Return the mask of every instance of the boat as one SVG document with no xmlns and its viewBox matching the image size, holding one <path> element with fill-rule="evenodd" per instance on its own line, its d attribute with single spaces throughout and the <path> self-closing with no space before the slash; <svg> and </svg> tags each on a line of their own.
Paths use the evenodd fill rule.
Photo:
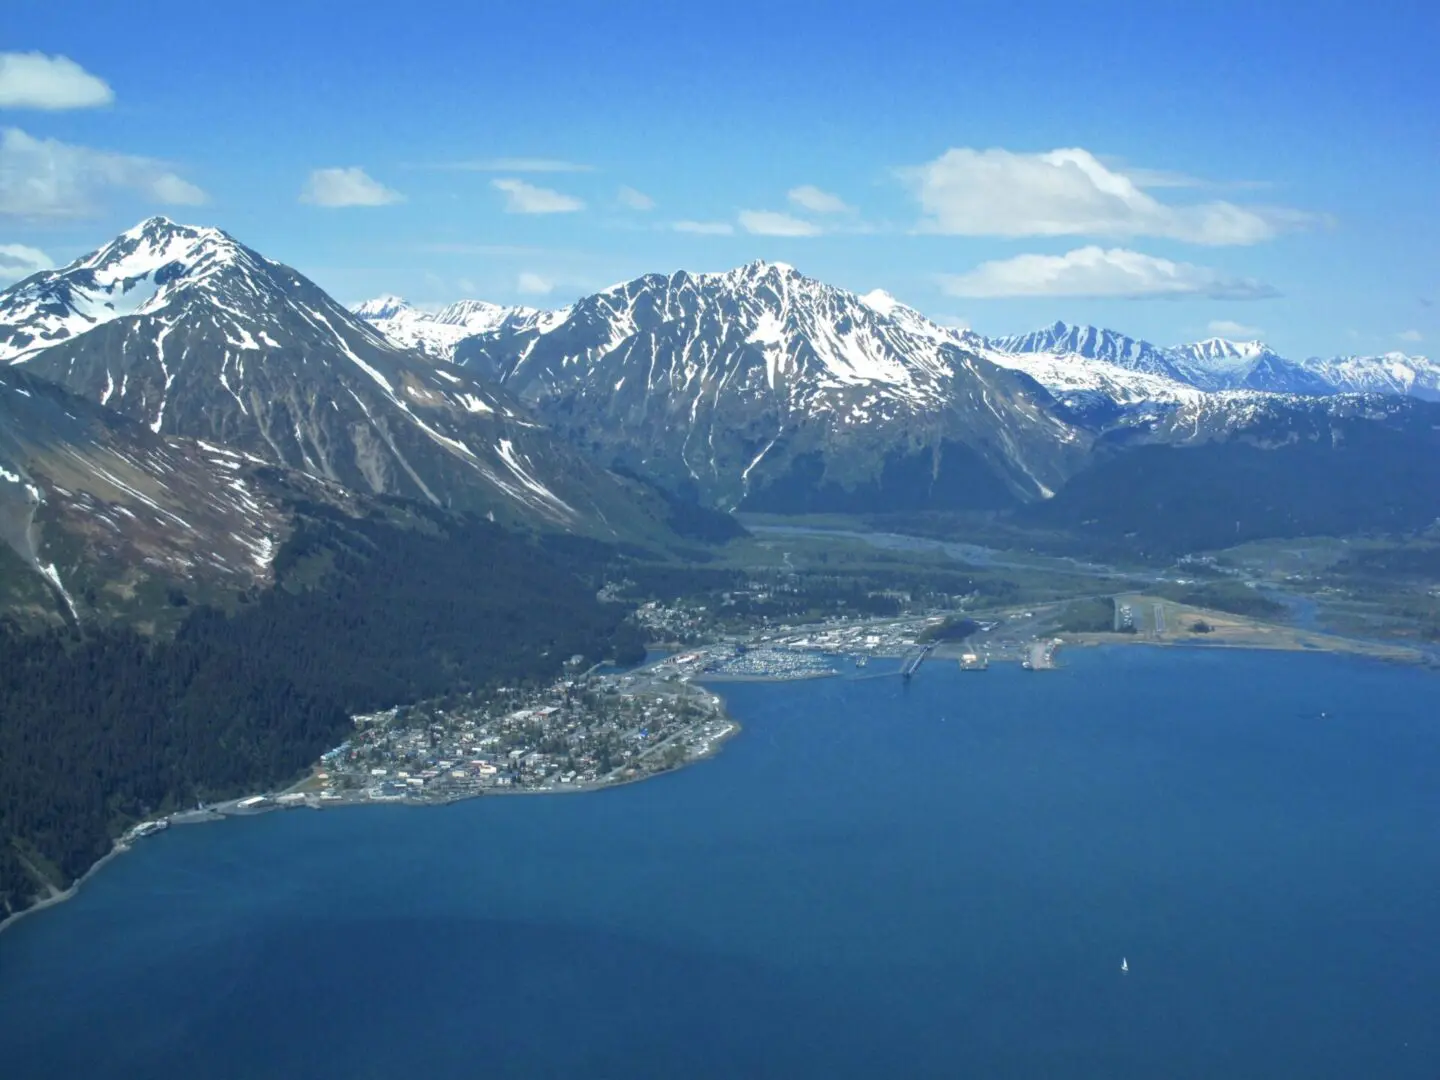
<svg viewBox="0 0 1440 1080">
<path fill-rule="evenodd" d="M 1123 972 L 1128 972 L 1128 962 L 1126 958 L 1122 957 L 1121 970 Z"/>
</svg>

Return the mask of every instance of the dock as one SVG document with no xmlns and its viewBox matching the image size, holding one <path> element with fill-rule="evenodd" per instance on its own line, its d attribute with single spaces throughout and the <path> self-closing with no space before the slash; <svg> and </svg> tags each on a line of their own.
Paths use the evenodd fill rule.
<svg viewBox="0 0 1440 1080">
<path fill-rule="evenodd" d="M 1022 663 L 1022 667 L 1030 671 L 1051 670 L 1055 667 L 1054 658 L 1055 649 L 1058 642 L 1054 641 L 1036 641 L 1029 646 L 1027 652 L 1027 659 Z"/>
<path fill-rule="evenodd" d="M 934 648 L 933 643 L 922 646 L 906 660 L 901 670 L 902 679 L 909 680 L 918 669 Z"/>
</svg>

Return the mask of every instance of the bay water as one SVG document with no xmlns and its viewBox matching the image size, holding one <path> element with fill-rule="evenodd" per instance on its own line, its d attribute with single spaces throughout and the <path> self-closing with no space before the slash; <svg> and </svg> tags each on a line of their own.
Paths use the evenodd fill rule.
<svg viewBox="0 0 1440 1080">
<path fill-rule="evenodd" d="M 603 1077 L 1428 1078 L 1440 1075 L 1440 683 L 1435 673 L 1328 655 L 1128 646 L 1061 652 L 1061 670 L 1032 673 L 1001 664 L 977 674 L 932 659 L 910 683 L 866 675 L 797 683 L 718 685 L 744 729 L 715 759 L 638 785 L 588 794 L 486 798 L 444 807 L 381 806 L 281 813 L 166 831 L 112 862 L 71 901 L 0 934 L 0 1077 L 32 1078 Z"/>
</svg>

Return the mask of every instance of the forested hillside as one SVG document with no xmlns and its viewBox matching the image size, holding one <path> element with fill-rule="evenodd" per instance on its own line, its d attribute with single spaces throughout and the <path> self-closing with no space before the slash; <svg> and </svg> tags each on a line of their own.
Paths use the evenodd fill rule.
<svg viewBox="0 0 1440 1080">
<path fill-rule="evenodd" d="M 1435 429 L 1440 413 L 1417 410 L 1415 418 L 1389 428 L 1359 420 L 1338 421 L 1320 437 L 1289 439 L 1282 431 L 1273 446 L 1237 439 L 1194 446 L 1143 445 L 1112 453 L 1075 478 L 1052 499 L 1023 508 L 1013 516 L 1017 524 L 1064 532 L 1089 543 L 1122 541 L 1149 554 L 1172 554 L 1225 547 L 1259 538 L 1374 533 L 1404 533 L 1429 526 L 1440 514 L 1440 459 Z"/>
<path fill-rule="evenodd" d="M 561 558 L 545 544 L 478 519 L 456 517 L 395 504 L 359 520 L 314 504 L 300 507 L 297 531 L 276 556 L 277 587 L 247 601 L 231 616 L 207 607 L 192 611 L 172 640 L 149 640 L 125 629 L 24 635 L 12 626 L 0 631 L 0 914 L 24 907 L 37 889 L 34 870 L 61 887 L 85 871 L 126 825 L 164 809 L 286 782 L 346 735 L 349 714 L 486 684 L 551 678 L 570 656 L 636 658 L 643 648 L 623 609 L 594 599 L 601 561 L 611 553 L 602 545 L 570 545 Z"/>
</svg>

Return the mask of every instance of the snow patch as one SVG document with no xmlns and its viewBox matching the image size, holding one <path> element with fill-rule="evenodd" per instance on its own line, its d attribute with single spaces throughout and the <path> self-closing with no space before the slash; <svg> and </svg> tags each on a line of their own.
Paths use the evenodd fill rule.
<svg viewBox="0 0 1440 1080">
<path fill-rule="evenodd" d="M 574 509 L 552 492 L 529 472 L 522 465 L 510 439 L 500 439 L 497 445 L 499 456 L 526 488 L 551 506 L 557 508 L 567 515 L 575 515 Z"/>
</svg>

